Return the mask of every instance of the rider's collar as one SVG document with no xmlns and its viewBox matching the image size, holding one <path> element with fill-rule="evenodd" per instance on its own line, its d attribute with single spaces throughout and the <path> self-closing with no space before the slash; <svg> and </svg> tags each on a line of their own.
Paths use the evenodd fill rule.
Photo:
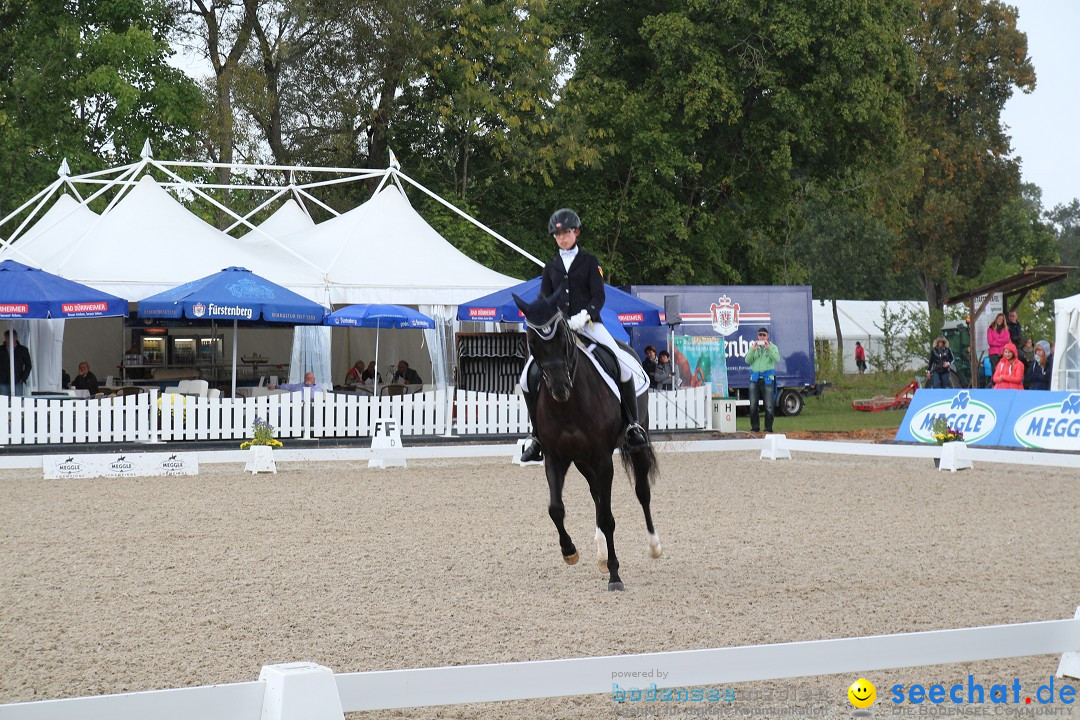
<svg viewBox="0 0 1080 720">
<path fill-rule="evenodd" d="M 576 243 L 570 250 L 559 249 L 560 256 L 565 257 L 575 257 L 578 252 L 578 247 Z"/>
</svg>

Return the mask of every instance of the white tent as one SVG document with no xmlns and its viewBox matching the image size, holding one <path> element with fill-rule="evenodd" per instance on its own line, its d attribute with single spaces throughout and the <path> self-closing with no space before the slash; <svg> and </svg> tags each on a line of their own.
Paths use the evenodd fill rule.
<svg viewBox="0 0 1080 720">
<path fill-rule="evenodd" d="M 321 275 L 314 268 L 269 242 L 257 245 L 236 240 L 194 215 L 149 176 L 144 176 L 115 206 L 106 212 L 79 238 L 39 261 L 43 269 L 134 301 L 218 271 L 227 266 L 242 266 L 316 301 L 326 301 Z"/>
<path fill-rule="evenodd" d="M 308 229 L 283 238 L 282 242 L 325 271 L 332 304 L 387 303 L 411 305 L 455 305 L 515 284 L 519 280 L 491 270 L 470 258 L 450 244 L 417 213 L 397 186 L 391 184 L 359 207 Z"/>
<path fill-rule="evenodd" d="M 241 236 L 243 239 L 255 242 L 265 241 L 268 237 L 277 239 L 312 228 L 316 224 L 294 199 L 290 198 L 283 203 L 274 213 L 257 225 L 257 229 L 251 231 Z"/>
<path fill-rule="evenodd" d="M 13 239 L 11 245 L 0 249 L 0 259 L 11 259 L 35 266 L 40 266 L 43 259 L 52 256 L 79 238 L 96 223 L 99 218 L 97 214 L 68 194 L 61 194 L 47 211 L 32 225 L 25 232 Z"/>
<path fill-rule="evenodd" d="M 837 315 L 840 321 L 840 330 L 844 343 L 844 373 L 857 373 L 854 357 L 855 342 L 859 341 L 865 349 L 868 359 L 882 351 L 881 343 L 884 338 L 882 327 L 882 307 L 893 313 L 906 313 L 914 311 L 926 311 L 926 303 L 918 301 L 869 301 L 837 300 Z M 836 324 L 833 315 L 832 301 L 815 299 L 812 303 L 815 342 L 829 344 L 835 350 L 837 343 Z M 922 357 L 910 358 L 913 367 L 922 361 Z"/>
<path fill-rule="evenodd" d="M 1080 294 L 1066 298 L 1055 300 L 1055 342 L 1051 390 L 1080 390 Z"/>
</svg>

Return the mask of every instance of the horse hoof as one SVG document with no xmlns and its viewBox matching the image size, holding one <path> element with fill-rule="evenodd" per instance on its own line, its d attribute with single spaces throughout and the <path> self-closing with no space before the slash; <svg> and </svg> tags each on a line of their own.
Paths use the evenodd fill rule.
<svg viewBox="0 0 1080 720">
<path fill-rule="evenodd" d="M 606 557 L 598 557 L 597 561 L 597 565 L 598 569 L 601 573 L 608 573 L 608 562 Z"/>
<path fill-rule="evenodd" d="M 625 590 L 624 586 L 622 582 L 611 582 L 608 586 L 608 591 L 623 591 Z"/>
<path fill-rule="evenodd" d="M 564 561 L 569 565 L 574 565 L 578 562 L 579 558 L 579 553 L 577 552 L 572 553 L 574 554 L 563 556 Z"/>
<path fill-rule="evenodd" d="M 654 559 L 662 556 L 662 546 L 659 538 L 658 533 L 648 534 L 649 555 Z"/>
</svg>

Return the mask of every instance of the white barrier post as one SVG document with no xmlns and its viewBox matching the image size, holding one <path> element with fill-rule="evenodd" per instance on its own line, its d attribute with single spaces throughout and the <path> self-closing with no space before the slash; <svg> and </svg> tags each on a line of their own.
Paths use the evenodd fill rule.
<svg viewBox="0 0 1080 720">
<path fill-rule="evenodd" d="M 334 674 L 329 668 L 308 662 L 296 662 L 262 667 L 259 680 L 265 683 L 261 720 L 345 720 Z"/>
<path fill-rule="evenodd" d="M 1057 677 L 1067 677 L 1075 679 L 1080 679 L 1080 647 L 1075 651 L 1068 651 L 1062 654 L 1056 674 Z M 1073 618 L 1080 620 L 1080 607 L 1078 607 Z"/>
<path fill-rule="evenodd" d="M 371 445 L 371 453 L 367 467 L 406 467 L 406 459 L 400 452 L 402 447 L 400 429 L 397 419 L 376 419 Z"/>
<path fill-rule="evenodd" d="M 769 459 L 773 460 L 782 459 L 791 459 L 790 451 L 785 447 L 781 447 L 781 443 L 786 441 L 786 435 L 782 434 L 767 434 L 764 439 L 765 445 L 761 451 L 760 459 Z"/>
<path fill-rule="evenodd" d="M 947 470 L 955 472 L 962 469 L 973 469 L 973 465 L 968 447 L 965 442 L 958 441 L 956 442 L 947 442 L 942 445 L 942 452 L 939 465 L 939 470 Z"/>
</svg>

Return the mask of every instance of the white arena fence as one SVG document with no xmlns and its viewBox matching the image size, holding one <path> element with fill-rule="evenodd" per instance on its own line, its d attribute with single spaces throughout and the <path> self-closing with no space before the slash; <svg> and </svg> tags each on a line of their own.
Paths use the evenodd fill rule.
<svg viewBox="0 0 1080 720">
<path fill-rule="evenodd" d="M 657 673 L 648 680 L 623 683 L 637 687 L 655 682 L 657 689 L 701 687 L 846 673 L 852 675 L 890 669 L 1040 655 L 1061 654 L 1056 677 L 1080 678 L 1080 607 L 1072 619 L 803 642 L 615 656 L 335 674 L 326 667 L 304 662 L 264 666 L 258 681 L 252 682 L 0 705 L 0 720 L 343 720 L 343 713 L 349 712 L 612 693 L 613 678 L 641 676 L 642 671 L 658 669 L 668 673 L 660 680 Z"/>
<path fill-rule="evenodd" d="M 395 419 L 403 436 L 502 434 L 525 434 L 530 426 L 523 398 L 518 395 L 497 395 L 448 389 L 397 396 L 375 397 L 350 393 L 289 393 L 249 398 L 208 398 L 151 392 L 117 398 L 63 400 L 0 396 L 0 445 L 208 440 L 242 440 L 249 437 L 256 416 L 272 425 L 279 439 L 370 437 L 378 419 Z M 683 390 L 649 393 L 651 428 L 658 430 L 689 429 L 713 429 L 708 389 L 701 387 Z"/>
</svg>

